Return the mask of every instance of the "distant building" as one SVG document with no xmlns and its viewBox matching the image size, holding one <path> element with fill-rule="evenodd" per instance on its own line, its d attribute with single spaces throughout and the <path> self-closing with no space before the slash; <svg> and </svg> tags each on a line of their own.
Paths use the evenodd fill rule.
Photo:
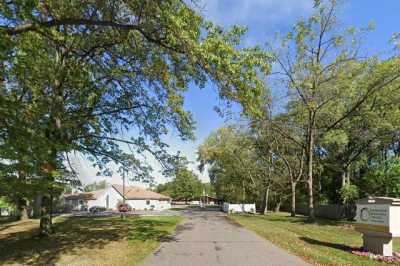
<svg viewBox="0 0 400 266">
<path fill-rule="evenodd" d="M 198 205 L 220 205 L 224 202 L 218 199 L 218 198 L 206 195 L 204 195 L 199 197 L 184 201 L 182 200 L 176 200 L 175 199 L 174 204 L 179 205 L 185 204 Z"/>
<path fill-rule="evenodd" d="M 64 194 L 64 204 L 74 210 L 86 210 L 94 206 L 97 206 L 112 210 L 116 210 L 118 205 L 123 202 L 123 185 L 108 185 L 105 189 L 89 192 Z M 125 192 L 124 194 L 125 202 L 131 206 L 133 210 L 162 210 L 171 208 L 171 198 L 167 196 L 148 190 L 139 187 L 129 186 L 125 186 Z"/>
<path fill-rule="evenodd" d="M 200 197 L 200 201 L 202 204 L 209 205 L 218 205 L 222 204 L 222 201 L 215 197 L 210 196 L 206 195 L 204 195 Z"/>
</svg>

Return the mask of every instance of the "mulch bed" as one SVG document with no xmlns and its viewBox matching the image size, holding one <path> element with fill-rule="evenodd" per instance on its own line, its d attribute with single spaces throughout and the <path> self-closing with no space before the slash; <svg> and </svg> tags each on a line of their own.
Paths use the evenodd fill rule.
<svg viewBox="0 0 400 266">
<path fill-rule="evenodd" d="M 355 248 L 351 250 L 351 252 L 352 254 L 360 256 L 369 257 L 369 258 L 380 262 L 384 262 L 390 264 L 400 265 L 400 252 L 395 252 L 394 251 L 393 256 L 387 256 L 377 255 L 370 252 L 366 251 L 362 248 Z"/>
</svg>

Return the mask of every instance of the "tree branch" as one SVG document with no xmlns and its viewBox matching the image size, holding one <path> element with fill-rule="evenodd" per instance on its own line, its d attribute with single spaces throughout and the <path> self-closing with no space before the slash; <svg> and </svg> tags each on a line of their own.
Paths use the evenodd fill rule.
<svg viewBox="0 0 400 266">
<path fill-rule="evenodd" d="M 184 53 L 183 51 L 178 49 L 174 47 L 169 46 L 162 42 L 163 38 L 154 38 L 144 30 L 138 25 L 117 23 L 113 21 L 99 20 L 95 20 L 80 18 L 62 18 L 58 19 L 54 19 L 49 21 L 43 21 L 35 23 L 27 23 L 19 26 L 11 27 L 1 26 L 0 30 L 2 30 L 9 35 L 13 36 L 27 32 L 34 31 L 38 31 L 40 27 L 51 28 L 51 27 L 68 25 L 73 26 L 78 26 L 82 25 L 106 27 L 117 28 L 121 30 L 130 30 L 137 31 L 149 41 L 158 45 L 162 47 L 173 51 L 179 53 Z"/>
</svg>

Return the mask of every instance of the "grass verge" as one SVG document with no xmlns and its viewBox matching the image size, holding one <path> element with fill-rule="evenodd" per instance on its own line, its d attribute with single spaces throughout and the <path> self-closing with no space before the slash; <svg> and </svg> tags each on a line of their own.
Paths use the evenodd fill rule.
<svg viewBox="0 0 400 266">
<path fill-rule="evenodd" d="M 282 248 L 287 250 L 291 253 L 299 256 L 311 263 L 315 265 L 357 265 L 361 266 L 378 265 L 384 265 L 384 264 L 367 258 L 354 255 L 349 252 L 351 248 L 362 246 L 362 239 L 361 234 L 355 231 L 351 224 L 327 220 L 317 220 L 317 222 L 312 224 L 308 223 L 305 217 L 290 217 L 288 213 L 276 213 L 265 215 L 231 215 L 230 218 L 247 228 L 254 231 L 261 236 Z M 395 239 L 394 244 L 394 250 L 400 251 L 400 243 L 399 239 Z"/>
<path fill-rule="evenodd" d="M 40 239 L 30 237 L 26 235 L 34 235 L 33 231 L 37 231 L 37 226 L 22 226 L 19 232 L 14 225 L 9 228 L 0 230 L 0 260 L 2 265 L 121 265 L 136 265 L 145 257 L 156 249 L 162 240 L 167 241 L 173 231 L 182 218 L 175 216 L 153 216 L 151 217 L 127 217 L 123 219 L 119 217 L 96 217 L 85 218 L 73 217 L 65 218 L 59 217 L 55 224 L 55 233 L 49 237 Z M 35 224 L 36 220 L 31 222 Z"/>
</svg>

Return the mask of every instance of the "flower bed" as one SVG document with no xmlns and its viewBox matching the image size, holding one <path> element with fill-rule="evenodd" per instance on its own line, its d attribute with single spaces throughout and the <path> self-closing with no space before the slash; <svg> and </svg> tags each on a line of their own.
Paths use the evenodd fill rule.
<svg viewBox="0 0 400 266">
<path fill-rule="evenodd" d="M 374 260 L 391 264 L 400 264 L 400 252 L 395 252 L 394 251 L 393 256 L 387 256 L 377 255 L 370 252 L 366 251 L 362 248 L 357 248 L 359 249 L 355 249 L 351 250 L 351 253 L 360 256 L 369 257 L 369 258 Z"/>
</svg>

